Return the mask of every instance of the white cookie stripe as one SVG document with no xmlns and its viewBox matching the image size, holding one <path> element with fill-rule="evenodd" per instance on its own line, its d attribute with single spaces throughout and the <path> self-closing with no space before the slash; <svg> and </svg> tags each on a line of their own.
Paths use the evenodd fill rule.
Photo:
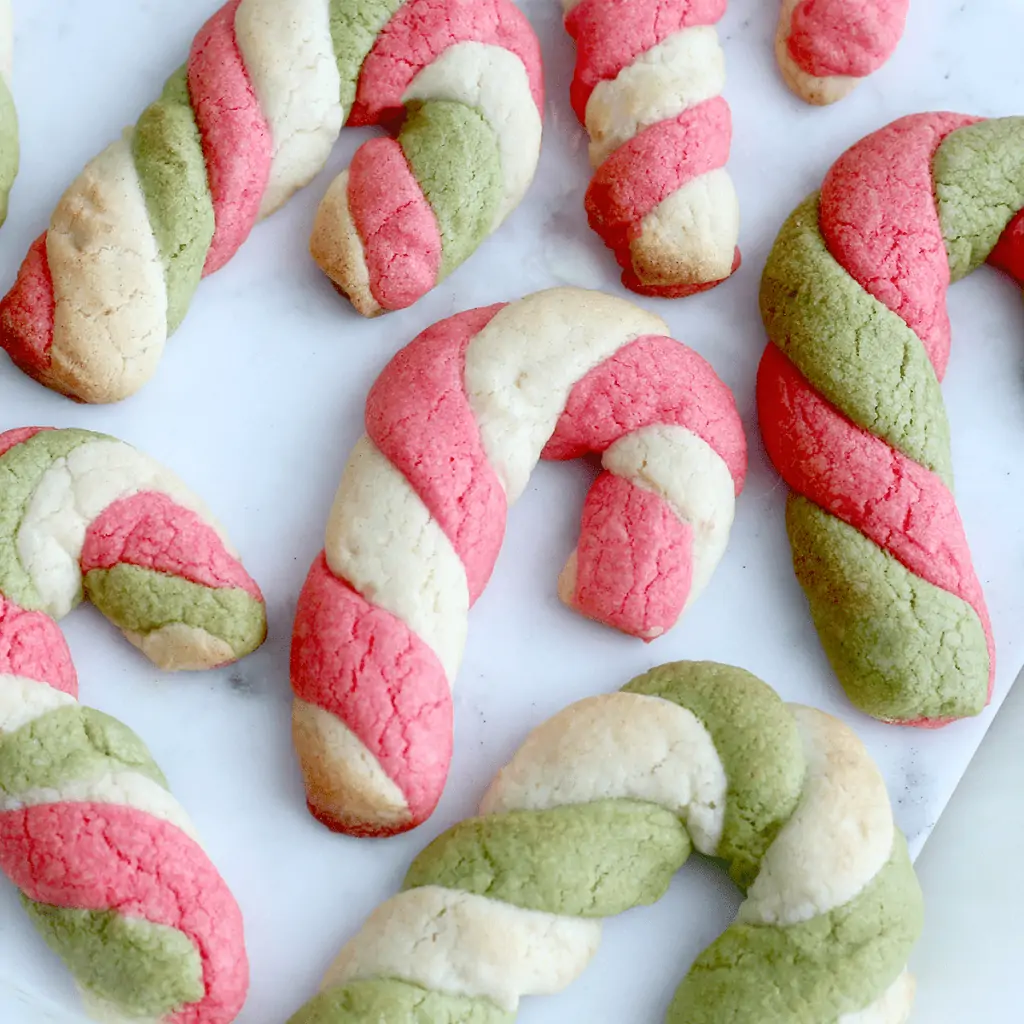
<svg viewBox="0 0 1024 1024">
<path fill-rule="evenodd" d="M 705 584 L 723 552 L 745 468 L 745 440 L 731 394 L 700 357 L 668 337 L 663 320 L 617 298 L 567 287 L 538 293 L 498 309 L 472 310 L 429 328 L 386 367 L 371 393 L 366 430 L 349 459 L 329 516 L 323 559 L 316 559 L 300 598 L 293 634 L 292 681 L 296 699 L 330 712 L 347 726 L 403 794 L 410 813 L 400 827 L 416 826 L 439 796 L 450 753 L 450 693 L 465 646 L 468 610 L 488 578 L 503 534 L 500 515 L 522 492 L 546 445 L 552 459 L 591 450 L 603 453 L 606 468 L 581 516 L 581 545 L 559 580 L 559 596 L 576 611 L 647 641 L 666 632 Z M 328 826 L 363 836 L 398 831 L 394 800 L 382 795 L 380 819 L 368 818 L 363 770 L 346 767 L 343 754 L 300 730 L 296 734 L 311 811 Z M 615 573 L 605 571 L 601 554 L 615 544 Z M 350 633 L 354 643 L 342 646 L 337 638 Z M 330 650 L 319 648 L 326 631 Z"/>
<path fill-rule="evenodd" d="M 328 970 L 321 988 L 331 988 L 352 980 L 380 976 L 401 978 L 429 989 L 457 995 L 486 998 L 509 1011 L 515 1011 L 521 996 L 554 994 L 577 978 L 599 947 L 601 923 L 523 909 L 476 895 L 429 885 L 402 893 L 378 907 Z"/>
<path fill-rule="evenodd" d="M 496 213 L 494 224 L 495 230 L 519 203 L 532 182 L 540 151 L 542 126 L 540 114 L 531 98 L 530 83 L 521 60 L 504 48 L 477 42 L 464 42 L 452 45 L 436 60 L 418 73 L 403 97 L 404 105 L 413 100 L 444 100 L 461 102 L 482 112 L 498 136 L 501 157 L 503 199 Z"/>
<path fill-rule="evenodd" d="M 74 697 L 46 683 L 4 672 L 0 677 L 0 734 L 13 732 L 55 709 L 77 703 Z"/>
<path fill-rule="evenodd" d="M 286 202 L 295 191 L 307 185 L 324 166 L 347 116 L 340 103 L 340 82 L 331 34 L 329 0 L 290 0 L 285 5 L 278 0 L 242 0 L 235 15 L 235 30 L 239 50 L 273 138 L 273 154 L 270 175 L 260 208 L 260 216 L 265 218 Z"/>
<path fill-rule="evenodd" d="M 52 375 L 60 377 L 61 387 L 87 402 L 102 394 L 114 379 L 131 392 L 152 375 L 166 342 L 168 306 L 164 270 L 126 134 L 89 163 L 63 195 L 52 216 L 46 238 L 46 250 L 54 296 L 53 340 L 50 354 Z"/>
<path fill-rule="evenodd" d="M 330 1021 L 342 1006 L 347 1024 L 375 1024 L 390 1009 L 413 1004 L 433 1019 L 483 1019 L 495 1005 L 514 1015 L 522 996 L 557 992 L 581 974 L 598 946 L 600 919 L 659 899 L 690 850 L 690 842 L 707 855 L 723 857 L 736 880 L 754 878 L 736 923 L 700 955 L 676 992 L 665 1021 L 725 1020 L 755 1024 L 788 1024 L 797 1005 L 808 1024 L 906 1024 L 915 986 L 904 965 L 921 924 L 920 890 L 902 838 L 894 831 L 888 796 L 866 751 L 846 726 L 813 710 L 787 704 L 750 673 L 711 663 L 680 662 L 654 669 L 616 694 L 583 699 L 534 729 L 486 792 L 478 815 L 442 832 L 412 863 L 401 892 L 376 909 L 331 965 L 316 996 L 291 1022 Z M 841 908 L 845 916 L 830 930 L 806 923 Z M 861 903 L 857 897 L 876 880 L 882 887 Z M 872 995 L 871 1005 L 851 1012 L 850 1002 Z"/>
</svg>

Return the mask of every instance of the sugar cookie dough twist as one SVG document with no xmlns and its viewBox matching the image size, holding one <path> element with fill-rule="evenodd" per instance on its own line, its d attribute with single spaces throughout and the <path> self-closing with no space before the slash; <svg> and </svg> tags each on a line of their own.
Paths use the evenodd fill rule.
<svg viewBox="0 0 1024 1024">
<path fill-rule="evenodd" d="M 994 650 L 988 615 L 953 495 L 949 429 L 939 385 L 946 367 L 951 339 L 945 289 L 986 260 L 1024 278 L 1024 117 L 979 121 L 954 113 L 906 116 L 857 143 L 832 166 L 821 188 L 793 212 L 776 241 L 761 281 L 761 312 L 769 337 L 757 380 L 760 423 L 768 454 L 793 492 L 787 505 L 787 523 L 796 571 L 825 649 L 852 702 L 879 719 L 933 727 L 980 712 L 988 700 L 994 671 Z"/>
<path fill-rule="evenodd" d="M 746 467 L 746 444 L 732 395 L 701 356 L 669 338 L 663 321 L 627 302 L 594 292 L 564 287 L 450 317 L 425 331 L 391 361 L 369 393 L 364 435 L 349 458 L 328 522 L 325 552 L 315 561 L 299 600 L 292 645 L 293 725 L 311 812 L 332 828 L 358 835 L 388 835 L 416 826 L 430 815 L 443 789 L 452 749 L 452 687 L 464 648 L 468 609 L 484 589 L 500 549 L 508 506 L 521 495 L 539 458 L 564 459 L 600 452 L 603 469 L 586 497 L 579 542 L 560 578 L 560 597 L 585 615 L 649 641 L 671 627 L 708 581 L 724 550 Z"/>
<path fill-rule="evenodd" d="M 0 0 L 0 226 L 5 222 L 7 216 L 9 195 L 18 171 L 19 161 L 19 145 L 17 117 L 12 94 L 13 29 L 10 0 Z"/>
<path fill-rule="evenodd" d="M 724 57 L 714 26 L 725 12 L 727 0 L 563 0 L 566 28 L 577 44 L 577 61 L 570 93 L 573 108 L 590 136 L 590 159 L 595 172 L 584 201 L 590 225 L 616 255 L 625 287 L 642 294 L 676 298 L 714 286 L 739 267 L 739 208 L 734 186 L 725 166 L 731 145 L 731 112 L 721 93 L 725 83 Z"/>
<path fill-rule="evenodd" d="M 783 0 L 775 41 L 776 57 L 784 79 L 793 92 L 809 103 L 820 105 L 831 104 L 847 96 L 864 78 L 878 70 L 892 55 L 903 34 L 910 0 Z"/>
<path fill-rule="evenodd" d="M 200 30 L 183 65 L 133 127 L 92 161 L 64 194 L 45 233 L 33 244 L 12 290 L 0 305 L 0 342 L 19 368 L 49 387 L 86 402 L 110 402 L 134 394 L 153 374 L 168 336 L 179 326 L 201 277 L 220 268 L 245 240 L 257 220 L 272 213 L 322 169 L 343 125 L 389 123 L 407 106 L 409 113 L 398 141 L 373 139 L 356 153 L 347 194 L 353 223 L 364 242 L 361 250 L 345 223 L 336 225 L 340 251 L 331 272 L 348 266 L 347 287 L 364 312 L 373 298 L 392 309 L 413 302 L 470 253 L 518 201 L 529 184 L 539 151 L 542 84 L 538 43 L 524 16 L 507 0 L 229 0 Z M 329 200 L 338 208 L 337 187 Z"/>
<path fill-rule="evenodd" d="M 57 620 L 85 594 L 150 658 L 164 667 L 201 667 L 242 656 L 263 640 L 263 599 L 198 501 L 166 471 L 121 442 L 85 431 L 28 428 L 0 434 L 0 868 L 21 890 L 32 921 L 75 976 L 90 1014 L 99 1020 L 151 1024 L 228 1024 L 241 1009 L 249 982 L 240 911 L 142 741 L 121 722 L 76 702 L 79 684 Z"/>
<path fill-rule="evenodd" d="M 696 959 L 665 1015 L 672 1024 L 793 1024 L 904 1024 L 915 994 L 905 963 L 921 928 L 921 894 L 902 835 L 896 829 L 882 777 L 855 735 L 837 720 L 810 708 L 784 704 L 770 688 L 747 672 L 713 663 L 682 662 L 656 668 L 617 693 L 579 701 L 534 730 L 484 795 L 479 814 L 442 834 L 413 861 L 400 894 L 381 905 L 340 953 L 324 978 L 320 993 L 293 1016 L 289 1024 L 396 1024 L 429 1019 L 478 1024 L 511 1024 L 522 996 L 556 993 L 580 975 L 598 947 L 600 920 L 660 898 L 692 849 L 722 859 L 746 897 L 736 921 Z"/>
</svg>

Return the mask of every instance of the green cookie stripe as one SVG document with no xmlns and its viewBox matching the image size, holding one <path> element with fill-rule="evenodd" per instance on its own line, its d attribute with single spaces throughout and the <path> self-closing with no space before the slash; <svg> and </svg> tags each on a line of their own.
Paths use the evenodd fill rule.
<svg viewBox="0 0 1024 1024">
<path fill-rule="evenodd" d="M 439 280 L 459 266 L 491 232 L 502 195 L 502 176 L 498 137 L 480 110 L 459 102 L 434 100 L 411 105 L 398 139 L 409 165 L 436 216 L 442 240 L 442 258 Z"/>
<path fill-rule="evenodd" d="M 160 98 L 146 109 L 135 126 L 131 142 L 134 162 L 146 200 L 148 216 L 163 261 L 167 293 L 168 334 L 180 325 L 199 280 L 215 230 L 214 210 L 209 189 L 201 140 L 188 94 L 187 71 L 183 65 L 168 80 Z"/>
<path fill-rule="evenodd" d="M 344 115 L 343 120 L 347 120 L 355 99 L 360 71 L 379 34 L 406 0 L 331 0 L 329 15 L 332 40 L 340 81 L 340 100 Z"/>
<path fill-rule="evenodd" d="M 84 578 L 85 592 L 94 605 L 109 619 L 122 630 L 146 635 L 169 624 L 180 623 L 203 630 L 225 641 L 239 658 L 255 650 L 264 638 L 266 626 L 264 606 L 243 590 L 235 588 L 212 588 L 175 576 L 128 564 L 118 564 L 110 569 L 89 571 Z"/>
<path fill-rule="evenodd" d="M 199 1002 L 205 994 L 200 951 L 187 936 L 176 929 L 139 918 L 124 917 L 112 911 L 93 911 L 63 908 L 35 902 L 23 897 L 24 906 L 48 945 L 67 965 L 81 985 L 93 994 L 116 1005 L 126 1017 L 160 1019 L 189 1003 Z"/>
<path fill-rule="evenodd" d="M 724 1021 L 748 1021 L 763 1024 L 836 1021 L 841 1015 L 863 1009 L 878 999 L 900 974 L 921 931 L 923 916 L 922 895 L 902 836 L 897 832 L 890 860 L 860 894 L 840 908 L 793 926 L 783 927 L 735 923 L 701 954 L 678 989 L 666 1018 L 667 1024 L 719 1024 Z"/>
<path fill-rule="evenodd" d="M 857 530 L 797 495 L 789 496 L 786 516 L 796 575 L 808 598 L 812 617 L 825 650 L 852 703 L 877 718 L 906 721 L 921 718 L 967 717 L 979 714 L 985 705 L 989 674 L 989 659 L 983 627 L 974 609 L 959 598 L 923 580 Z"/>
<path fill-rule="evenodd" d="M 20 159 L 20 151 L 17 116 L 12 94 L 4 79 L 0 76 L 0 226 L 6 221 L 9 194 L 17 175 Z"/>
<path fill-rule="evenodd" d="M 689 837 L 675 814 L 654 804 L 628 800 L 604 800 L 588 804 L 565 806 L 543 811 L 518 811 L 465 820 L 434 840 L 415 859 L 405 879 L 404 889 L 433 885 L 475 893 L 527 909 L 572 916 L 608 917 L 639 905 L 654 904 L 667 890 L 672 877 L 687 859 L 691 848 Z"/>
<path fill-rule="evenodd" d="M 763 273 L 760 292 L 761 315 L 770 339 L 783 351 L 819 393 L 855 423 L 939 475 L 949 487 L 952 480 L 949 427 L 938 381 L 921 341 L 903 320 L 862 288 L 829 253 L 818 224 L 819 193 L 814 193 L 793 212 L 780 231 Z"/>
<path fill-rule="evenodd" d="M 143 743 L 132 730 L 116 719 L 91 708 L 74 704 L 57 708 L 44 714 L 12 732 L 0 734 L 0 792 L 14 797 L 36 788 L 57 789 L 67 782 L 100 778 L 112 772 L 129 770 L 145 776 L 166 789 L 166 780 Z"/>
<path fill-rule="evenodd" d="M 744 890 L 753 882 L 765 851 L 794 812 L 802 789 L 804 774 L 804 757 L 797 725 L 779 696 L 755 676 L 739 668 L 707 662 L 682 662 L 665 664 L 629 682 L 623 691 L 665 699 L 689 710 L 707 727 L 724 767 L 728 782 L 723 832 L 716 855 L 727 861 L 731 878 Z"/>
<path fill-rule="evenodd" d="M 43 610 L 43 602 L 20 560 L 17 549 L 17 536 L 28 505 L 45 473 L 57 462 L 79 447 L 90 442 L 115 440 L 104 435 L 77 429 L 44 430 L 0 456 L 0 592 L 26 610 Z"/>
<path fill-rule="evenodd" d="M 941 227 L 949 259 L 952 280 L 958 280 L 982 264 L 989 256 L 1003 231 L 1019 210 L 1024 208 L 1024 117 L 1007 117 L 980 122 L 954 131 L 943 140 L 934 156 L 932 169 Z"/>
<path fill-rule="evenodd" d="M 485 999 L 476 999 L 433 991 L 396 979 L 378 978 L 351 982 L 328 990 L 313 998 L 288 1020 L 287 1024 L 394 1024 L 512 1024 L 516 1015 L 506 1011 Z"/>
</svg>

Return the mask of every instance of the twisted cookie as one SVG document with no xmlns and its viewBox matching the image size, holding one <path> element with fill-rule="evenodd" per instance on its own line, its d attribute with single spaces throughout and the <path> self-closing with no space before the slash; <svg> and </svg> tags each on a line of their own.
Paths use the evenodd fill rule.
<svg viewBox="0 0 1024 1024">
<path fill-rule="evenodd" d="M 11 90 L 13 37 L 12 14 L 9 0 L 0 0 L 0 226 L 6 221 L 9 194 L 18 171 L 19 156 L 18 123 Z"/>
<path fill-rule="evenodd" d="M 577 44 L 577 59 L 571 90 L 572 106 L 590 136 L 590 160 L 596 171 L 585 200 L 589 223 L 619 260 L 624 285 L 637 293 L 667 297 L 680 297 L 715 286 L 739 267 L 739 211 L 734 186 L 725 166 L 731 143 L 731 111 L 721 95 L 725 80 L 724 58 L 714 26 L 725 12 L 727 0 L 563 0 L 566 28 Z"/>
<path fill-rule="evenodd" d="M 988 615 L 953 496 L 949 430 L 939 386 L 949 355 L 950 329 L 945 300 L 946 287 L 987 260 L 1024 281 L 1024 117 L 979 121 L 959 114 L 939 113 L 904 117 L 856 144 L 832 166 L 821 189 L 793 212 L 776 241 L 761 281 L 761 312 L 770 339 L 757 376 L 760 423 L 768 454 L 793 491 L 786 510 L 795 568 L 826 652 L 853 703 L 880 719 L 933 727 L 980 712 L 987 701 L 995 668 Z"/>
<path fill-rule="evenodd" d="M 342 251 L 335 259 L 348 267 L 347 287 L 364 307 L 372 294 L 393 309 L 414 301 L 464 258 L 516 203 L 529 184 L 539 147 L 542 86 L 537 42 L 524 17 L 505 0 L 229 0 L 195 36 L 187 63 L 170 77 L 160 97 L 123 136 L 92 161 L 64 194 L 45 233 L 32 246 L 12 290 L 0 305 L 0 342 L 20 368 L 47 386 L 85 402 L 112 402 L 132 394 L 152 376 L 168 336 L 181 322 L 201 277 L 221 267 L 245 240 L 257 220 L 272 213 L 322 168 L 343 124 L 384 124 L 410 108 L 399 142 L 376 138 L 360 149 L 350 170 L 349 207 L 365 251 L 339 226 Z"/>
<path fill-rule="evenodd" d="M 82 586 L 94 604 L 155 662 L 164 667 L 203 667 L 242 656 L 261 642 L 265 627 L 261 595 L 201 506 L 169 473 L 123 443 L 84 431 L 28 428 L 0 434 L 0 867 L 23 892 L 26 909 L 48 943 L 74 973 L 90 1013 L 99 1020 L 175 1024 L 227 1024 L 240 1011 L 249 982 L 240 911 L 144 744 L 131 730 L 111 717 L 77 703 L 78 680 L 57 620 L 80 599 Z"/>
<path fill-rule="evenodd" d="M 331 512 L 324 551 L 314 563 L 299 600 L 292 645 L 293 727 L 311 811 L 329 827 L 358 835 L 387 835 L 415 827 L 430 815 L 443 789 L 452 748 L 452 687 L 464 647 L 468 609 L 485 587 L 500 549 L 508 505 L 519 497 L 538 458 L 565 459 L 601 452 L 604 469 L 586 496 L 579 543 L 560 578 L 560 596 L 584 614 L 648 641 L 666 631 L 704 587 L 724 551 L 746 467 L 745 439 L 732 396 L 703 358 L 667 336 L 664 322 L 625 301 L 565 287 L 454 316 L 426 330 L 391 361 L 369 393 L 366 432 L 350 457 Z"/>
<path fill-rule="evenodd" d="M 682 662 L 657 668 L 616 693 L 579 701 L 533 731 L 484 796 L 479 815 L 446 831 L 414 860 L 400 894 L 380 906 L 335 959 L 318 994 L 291 1018 L 290 1024 L 404 1024 L 424 1020 L 489 1024 L 513 1021 L 521 996 L 556 993 L 579 976 L 597 949 L 601 918 L 659 899 L 692 849 L 723 859 L 734 881 L 747 894 L 736 921 L 697 959 L 675 994 L 665 1020 L 679 1024 L 867 1024 L 903 1024 L 909 1013 L 915 987 L 904 966 L 921 927 L 921 892 L 878 771 L 851 730 L 818 710 L 783 703 L 768 686 L 742 670 L 711 663 Z"/>
<path fill-rule="evenodd" d="M 776 57 L 784 79 L 793 92 L 809 103 L 827 105 L 842 99 L 855 89 L 861 79 L 875 72 L 891 57 L 902 36 L 910 0 L 783 0 L 775 41 Z"/>
</svg>

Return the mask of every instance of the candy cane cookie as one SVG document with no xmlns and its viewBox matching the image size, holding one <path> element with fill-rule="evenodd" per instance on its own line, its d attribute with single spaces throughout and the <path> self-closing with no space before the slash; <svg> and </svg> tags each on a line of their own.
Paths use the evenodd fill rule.
<svg viewBox="0 0 1024 1024">
<path fill-rule="evenodd" d="M 566 28 L 576 43 L 577 55 L 571 90 L 571 105 L 590 136 L 589 157 L 595 173 L 586 194 L 585 205 L 590 225 L 617 257 L 625 287 L 642 294 L 676 298 L 715 286 L 739 267 L 739 207 L 733 183 L 725 167 L 731 145 L 731 111 L 721 94 L 726 79 L 724 58 L 714 26 L 726 11 L 726 0 L 563 0 Z"/>
<path fill-rule="evenodd" d="M 603 469 L 586 497 L 579 541 L 559 580 L 560 597 L 584 615 L 649 641 L 669 629 L 707 583 L 725 549 L 746 467 L 746 441 L 732 395 L 700 356 L 669 337 L 663 320 L 615 297 L 562 287 L 456 315 L 426 330 L 391 361 L 371 389 L 366 406 L 366 431 L 351 455 L 330 513 L 324 552 L 315 560 L 299 599 L 292 644 L 293 734 L 303 769 L 310 811 L 331 828 L 357 835 L 388 835 L 417 826 L 431 814 L 443 789 L 452 750 L 452 686 L 464 650 L 468 609 L 484 589 L 500 549 L 508 507 L 520 496 L 537 461 L 601 453 Z"/>
<path fill-rule="evenodd" d="M 94 159 L 64 193 L 45 233 L 32 245 L 12 289 L 0 305 L 0 343 L 20 369 L 47 386 L 84 402 L 114 402 L 136 392 L 153 375 L 168 336 L 180 325 L 200 279 L 228 262 L 258 220 L 273 212 L 322 169 L 343 125 L 391 124 L 408 110 L 398 140 L 372 139 L 359 150 L 349 171 L 346 217 L 318 234 L 339 244 L 329 270 L 365 312 L 411 304 L 463 260 L 518 202 L 529 185 L 539 152 L 542 82 L 538 43 L 527 21 L 509 0 L 230 0 L 199 30 L 187 59 L 132 128 Z M 332 209 L 341 214 L 337 187 L 331 194 Z"/>
<path fill-rule="evenodd" d="M 262 596 L 200 501 L 166 470 L 124 443 L 89 431 L 28 428 L 0 433 L 0 869 L 21 889 L 27 911 L 47 942 L 73 972 L 90 1014 L 100 1021 L 179 1024 L 228 1024 L 240 1010 L 247 990 L 248 974 L 240 911 L 144 744 L 129 728 L 105 714 L 79 704 L 76 672 L 57 621 L 85 595 L 155 663 L 166 668 L 203 668 L 241 657 L 260 644 L 266 630 Z"/>
<path fill-rule="evenodd" d="M 758 374 L 758 408 L 767 453 L 792 490 L 786 514 L 796 574 L 806 593 L 821 642 L 852 702 L 875 717 L 903 724 L 935 726 L 982 711 L 991 692 L 995 653 L 988 615 L 953 494 L 949 428 L 939 385 L 946 368 L 951 338 L 945 289 L 987 260 L 1024 282 L 1024 117 L 980 120 L 949 112 L 905 116 L 854 145 L 832 166 L 823 183 L 788 219 L 777 239 L 763 275 L 760 305 L 769 340 Z"/>
<path fill-rule="evenodd" d="M 13 27 L 10 0 L 0 0 L 0 226 L 6 219 L 10 192 L 17 174 L 19 163 L 19 145 L 17 117 L 12 94 Z"/>
<path fill-rule="evenodd" d="M 837 720 L 811 708 L 785 704 L 767 685 L 743 670 L 712 663 L 681 662 L 656 668 L 615 693 L 579 701 L 535 729 L 490 786 L 475 817 L 449 828 L 414 859 L 400 893 L 376 909 L 331 965 L 317 994 L 288 1024 L 369 1024 L 417 1020 L 512 1024 L 522 996 L 557 993 L 580 976 L 598 948 L 602 918 L 658 901 L 692 850 L 721 859 L 745 897 L 735 922 L 699 956 L 676 991 L 664 1019 L 671 1024 L 905 1024 L 913 1001 L 914 983 L 905 965 L 923 924 L 921 892 L 880 773 L 855 735 Z"/>
<path fill-rule="evenodd" d="M 793 92 L 809 103 L 825 106 L 842 99 L 855 89 L 862 79 L 878 70 L 893 54 L 903 34 L 910 0 L 783 0 L 775 41 L 776 56 L 783 78 Z"/>
</svg>

